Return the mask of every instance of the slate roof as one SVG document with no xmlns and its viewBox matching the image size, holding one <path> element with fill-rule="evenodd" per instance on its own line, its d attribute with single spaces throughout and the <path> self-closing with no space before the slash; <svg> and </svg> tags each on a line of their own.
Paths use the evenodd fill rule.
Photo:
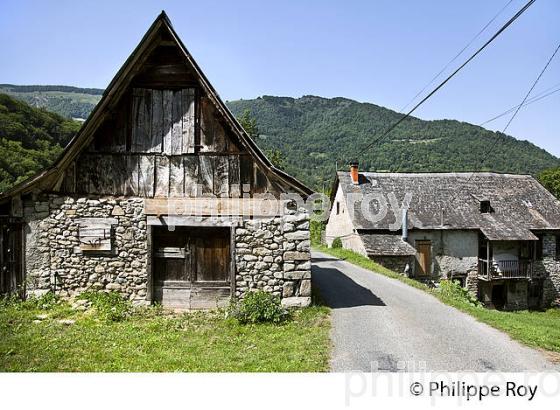
<svg viewBox="0 0 560 410">
<path fill-rule="evenodd" d="M 365 246 L 366 251 L 368 255 L 381 255 L 402 256 L 415 255 L 416 251 L 413 246 L 401 239 L 401 236 L 397 234 L 359 234 Z"/>
<path fill-rule="evenodd" d="M 337 177 L 346 199 L 355 228 L 359 230 L 374 230 L 395 231 L 400 229 L 402 215 L 400 209 L 407 193 L 410 199 L 408 217 L 409 229 L 473 229 L 480 230 L 491 240 L 537 240 L 531 231 L 560 229 L 560 202 L 531 176 L 493 173 L 388 173 L 360 172 L 360 184 L 354 186 L 348 172 L 338 172 Z M 378 200 L 387 203 L 388 213 L 384 218 L 367 217 L 367 203 L 373 211 L 369 215 L 378 215 Z M 489 200 L 492 213 L 482 213 L 480 209 L 481 200 Z M 368 199 L 362 204 L 364 198 Z"/>
</svg>

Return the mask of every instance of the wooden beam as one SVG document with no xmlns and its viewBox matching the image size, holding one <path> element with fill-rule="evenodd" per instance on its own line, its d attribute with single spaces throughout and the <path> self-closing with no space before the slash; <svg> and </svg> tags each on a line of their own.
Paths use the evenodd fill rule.
<svg viewBox="0 0 560 410">
<path fill-rule="evenodd" d="M 276 199 L 272 198 L 178 198 L 174 199 L 162 198 L 146 198 L 144 204 L 144 213 L 147 215 L 182 215 L 205 216 L 232 216 L 237 215 L 262 217 L 267 216 L 273 217 L 283 215 L 287 201 Z"/>
</svg>

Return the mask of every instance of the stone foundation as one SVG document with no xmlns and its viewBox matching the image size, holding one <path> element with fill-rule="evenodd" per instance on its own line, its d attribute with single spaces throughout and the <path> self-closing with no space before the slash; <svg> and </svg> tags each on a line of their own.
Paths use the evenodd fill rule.
<svg viewBox="0 0 560 410">
<path fill-rule="evenodd" d="M 375 262 L 388 269 L 395 271 L 395 272 L 405 274 L 405 270 L 407 265 L 409 266 L 409 272 L 412 273 L 412 271 L 414 260 L 413 256 L 382 256 L 377 255 L 375 256 L 369 257 Z"/>
</svg>

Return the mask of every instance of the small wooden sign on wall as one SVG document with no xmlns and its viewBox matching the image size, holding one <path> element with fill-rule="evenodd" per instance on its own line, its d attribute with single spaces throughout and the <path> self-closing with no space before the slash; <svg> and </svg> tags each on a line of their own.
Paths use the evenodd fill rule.
<svg viewBox="0 0 560 410">
<path fill-rule="evenodd" d="M 116 218 L 82 218 L 76 220 L 79 226 L 79 232 L 80 250 L 85 251 L 112 251 L 112 226 L 117 224 Z"/>
</svg>

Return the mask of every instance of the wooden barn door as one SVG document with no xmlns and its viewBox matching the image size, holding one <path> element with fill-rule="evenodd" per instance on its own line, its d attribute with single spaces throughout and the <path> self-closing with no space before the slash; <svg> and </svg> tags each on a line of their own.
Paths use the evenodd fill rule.
<svg viewBox="0 0 560 410">
<path fill-rule="evenodd" d="M 23 297 L 25 293 L 24 282 L 23 255 L 23 224 L 17 220 L 15 221 L 11 218 L 0 218 L 0 295 L 5 294 L 16 295 Z"/>
<path fill-rule="evenodd" d="M 161 303 L 165 306 L 175 308 L 197 309 L 212 308 L 226 304 L 230 297 L 231 281 L 230 228 L 207 228 L 175 227 L 175 231 L 170 231 L 165 227 L 158 227 L 154 230 L 153 247 L 154 301 Z"/>
<path fill-rule="evenodd" d="M 424 276 L 431 275 L 431 258 L 432 260 L 431 251 L 431 241 L 427 240 L 423 240 L 419 241 L 416 241 L 417 259 L 417 276 Z"/>
</svg>

